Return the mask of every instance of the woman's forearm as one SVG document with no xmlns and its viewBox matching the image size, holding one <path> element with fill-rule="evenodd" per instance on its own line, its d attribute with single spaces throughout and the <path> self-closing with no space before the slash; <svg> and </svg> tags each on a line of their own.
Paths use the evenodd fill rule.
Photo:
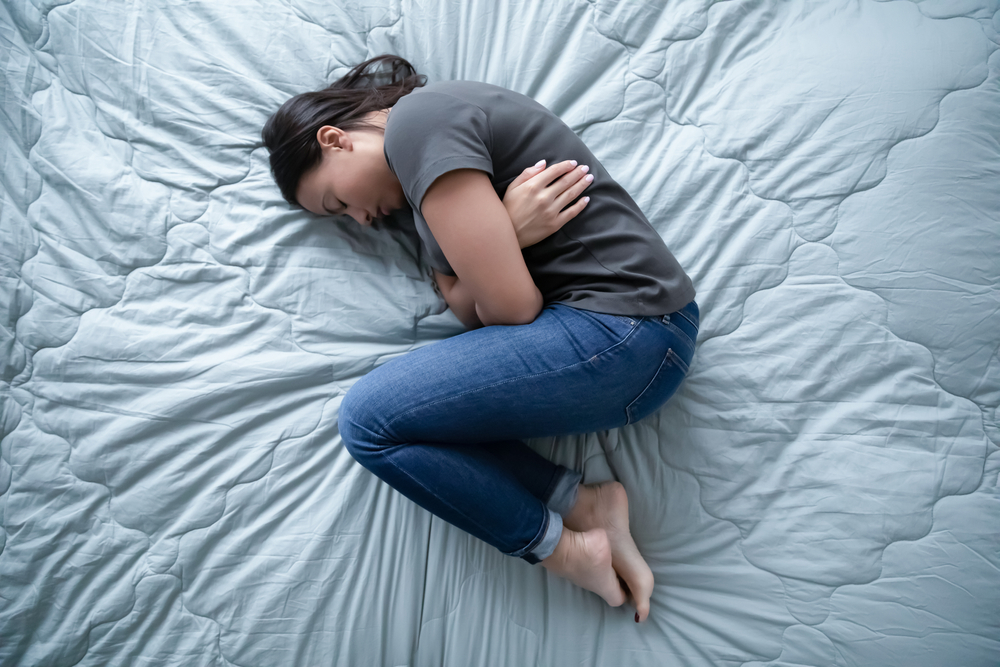
<svg viewBox="0 0 1000 667">
<path fill-rule="evenodd" d="M 449 307 L 459 320 L 470 330 L 484 326 L 478 315 L 475 301 L 470 291 L 456 276 L 450 276 L 433 270 L 434 280 Z"/>
<path fill-rule="evenodd" d="M 534 308 L 525 311 L 517 319 L 507 320 L 493 317 L 488 311 L 477 304 L 470 290 L 458 277 L 445 275 L 434 270 L 434 277 L 440 291 L 449 307 L 460 321 L 470 330 L 484 326 L 508 324 L 525 324 L 534 320 L 543 305 L 541 294 L 536 287 L 535 302 Z"/>
<path fill-rule="evenodd" d="M 544 303 L 542 294 L 533 283 L 522 294 L 520 301 L 516 308 L 507 308 L 498 312 L 492 311 L 482 303 L 476 302 L 475 306 L 477 316 L 484 326 L 497 325 L 517 325 L 528 324 L 534 321 L 543 308 Z"/>
<path fill-rule="evenodd" d="M 443 174 L 431 185 L 423 199 L 422 212 L 432 233 L 450 264 L 461 278 L 451 289 L 465 288 L 479 320 L 485 325 L 500 324 L 514 325 L 531 323 L 542 309 L 543 299 L 525 263 L 510 217 L 496 193 L 486 173 L 471 169 L 460 169 Z M 460 297 L 455 297 L 459 308 L 467 307 L 468 302 Z"/>
</svg>

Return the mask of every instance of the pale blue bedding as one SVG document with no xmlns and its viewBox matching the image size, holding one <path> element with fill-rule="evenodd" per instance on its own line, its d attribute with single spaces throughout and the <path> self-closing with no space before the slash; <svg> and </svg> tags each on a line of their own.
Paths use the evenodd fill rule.
<svg viewBox="0 0 1000 667">
<path fill-rule="evenodd" d="M 0 665 L 807 665 L 996 666 L 1000 658 L 1000 1 L 783 2 L 674 0 L 658 3 L 575 0 L 455 3 L 278 1 L 162 2 L 5 0 L 0 7 L 0 360 L 3 369 L 0 483 Z M 384 52 L 402 54 L 433 80 L 463 78 L 492 82 L 531 95 L 564 117 L 636 199 L 697 284 L 703 331 L 691 377 L 662 411 L 620 431 L 531 443 L 556 461 L 584 470 L 586 482 L 617 478 L 629 489 L 635 538 L 657 576 L 648 623 L 477 541 L 414 506 L 357 465 L 338 441 L 337 409 L 346 387 L 385 360 L 462 330 L 432 287 L 414 233 L 314 218 L 285 204 L 270 178 L 258 131 L 287 96 L 323 85 L 357 62 Z"/>
</svg>

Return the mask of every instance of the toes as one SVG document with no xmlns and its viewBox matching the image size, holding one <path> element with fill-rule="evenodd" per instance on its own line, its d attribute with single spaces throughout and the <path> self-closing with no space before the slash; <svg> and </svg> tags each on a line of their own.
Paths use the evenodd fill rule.
<svg viewBox="0 0 1000 667">
<path fill-rule="evenodd" d="M 632 607 L 636 609 L 639 622 L 644 621 L 648 616 L 650 608 L 650 603 L 651 595 L 654 583 L 651 571 L 643 573 L 634 573 L 625 580 L 619 574 L 619 580 L 628 597 L 628 602 Z"/>
<path fill-rule="evenodd" d="M 637 622 L 643 622 L 647 619 L 649 615 L 650 607 L 648 599 L 640 604 L 636 605 L 636 612 Z"/>
<path fill-rule="evenodd" d="M 650 602 L 652 587 L 643 592 L 646 593 L 636 601 L 636 609 L 640 618 L 640 622 L 645 621 L 650 612 Z"/>
<path fill-rule="evenodd" d="M 611 607 L 619 607 L 625 604 L 628 599 L 625 588 L 624 589 L 619 582 L 615 587 L 616 591 L 604 599 Z"/>
</svg>

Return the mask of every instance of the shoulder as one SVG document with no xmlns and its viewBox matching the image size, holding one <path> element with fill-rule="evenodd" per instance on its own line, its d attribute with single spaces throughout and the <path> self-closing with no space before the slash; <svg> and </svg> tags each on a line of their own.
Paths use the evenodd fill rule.
<svg viewBox="0 0 1000 667">
<path fill-rule="evenodd" d="M 400 99 L 390 111 L 386 127 L 388 133 L 393 126 L 408 125 L 416 123 L 443 123 L 454 122 L 456 113 L 472 114 L 485 112 L 476 101 L 476 96 L 468 93 L 473 92 L 472 87 L 460 84 L 469 84 L 473 82 L 439 82 L 417 89 Z"/>
<path fill-rule="evenodd" d="M 436 82 L 417 89 L 400 99 L 390 111 L 385 130 L 388 151 L 398 144 L 407 144 L 438 136 L 442 133 L 473 133 L 489 144 L 492 140 L 492 133 L 497 125 L 505 132 L 530 119 L 536 122 L 541 115 L 550 120 L 556 117 L 547 109 L 526 95 L 488 83 L 461 80 Z"/>
<path fill-rule="evenodd" d="M 493 175 L 493 138 L 489 119 L 482 107 L 464 94 L 467 88 L 463 82 L 443 82 L 418 89 L 400 99 L 390 111 L 386 124 L 384 138 L 384 152 L 390 168 L 397 176 L 411 205 L 418 211 L 426 191 L 435 179 L 448 172 L 459 169 L 476 169 Z"/>
<path fill-rule="evenodd" d="M 484 144 L 488 150 L 492 143 L 489 115 L 470 92 L 477 86 L 485 85 L 472 82 L 450 81 L 432 84 L 414 91 L 400 99 L 390 111 L 385 128 L 385 151 L 390 158 L 402 151 L 413 151 L 417 146 L 435 145 L 439 151 L 455 142 L 465 147 L 470 141 Z"/>
<path fill-rule="evenodd" d="M 499 110 L 507 109 L 512 105 L 544 108 L 532 99 L 520 93 L 491 84 L 480 82 L 459 80 L 436 82 L 417 89 L 400 99 L 392 109 L 390 115 L 390 123 L 394 114 L 397 118 L 396 123 L 416 118 L 448 120 L 455 111 L 470 113 L 477 112 L 487 117 Z"/>
</svg>

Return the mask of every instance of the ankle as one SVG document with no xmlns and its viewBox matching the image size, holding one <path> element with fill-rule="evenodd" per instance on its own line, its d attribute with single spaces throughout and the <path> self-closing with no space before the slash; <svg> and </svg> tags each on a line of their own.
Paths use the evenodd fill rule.
<svg viewBox="0 0 1000 667">
<path fill-rule="evenodd" d="M 587 525 L 587 521 L 593 513 L 596 497 L 596 491 L 591 487 L 580 484 L 577 491 L 577 500 L 570 512 L 563 517 L 564 524 L 578 530 Z"/>
<path fill-rule="evenodd" d="M 573 556 L 578 548 L 577 539 L 580 534 L 575 531 L 569 529 L 564 526 L 562 533 L 554 550 L 549 556 L 541 560 L 540 564 L 547 569 L 553 571 L 553 573 L 560 574 L 567 571 Z"/>
</svg>

